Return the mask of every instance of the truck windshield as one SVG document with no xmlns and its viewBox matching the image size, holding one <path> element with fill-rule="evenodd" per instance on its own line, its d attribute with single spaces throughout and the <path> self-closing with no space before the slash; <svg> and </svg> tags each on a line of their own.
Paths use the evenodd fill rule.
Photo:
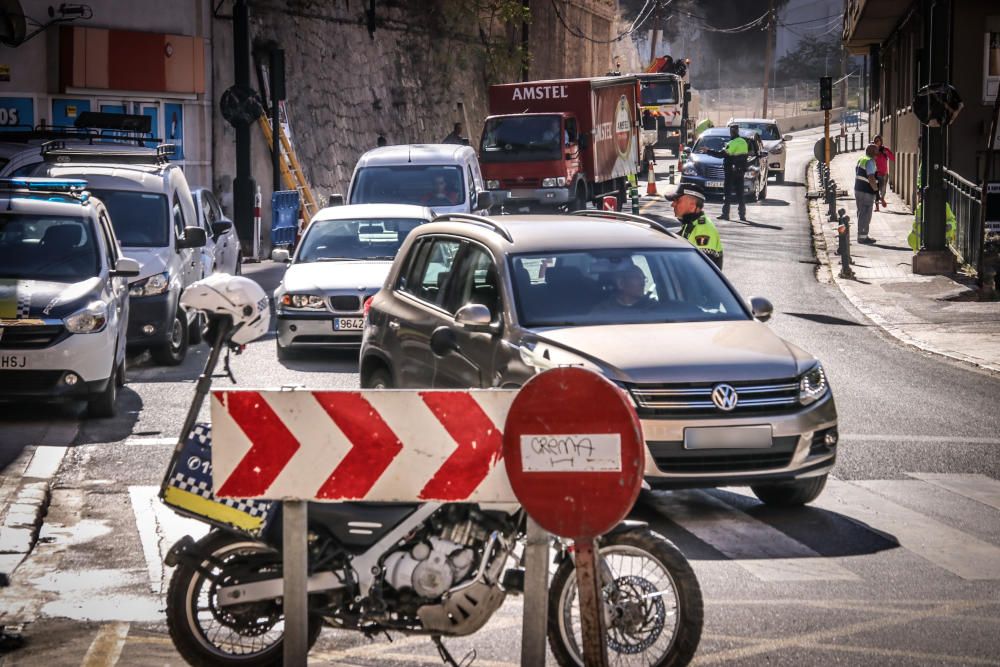
<svg viewBox="0 0 1000 667">
<path fill-rule="evenodd" d="M 449 165 L 387 165 L 366 167 L 359 170 L 350 194 L 350 204 L 375 203 L 392 203 L 428 206 L 453 206 L 465 203 L 465 185 L 461 168 Z"/>
<path fill-rule="evenodd" d="M 380 219 L 369 219 L 316 220 L 310 224 L 295 261 L 297 263 L 323 261 L 350 260 L 392 260 L 409 232 L 426 221 L 422 219 L 394 218 Z"/>
<path fill-rule="evenodd" d="M 529 116 L 512 116 L 491 118 L 487 120 L 482 137 L 480 156 L 481 162 L 501 162 L 557 160 L 561 159 L 561 143 L 568 143 L 568 136 L 561 129 L 561 117 L 556 115 L 533 115 Z"/>
<path fill-rule="evenodd" d="M 139 191 L 114 190 L 91 189 L 91 194 L 101 200 L 108 210 L 115 233 L 121 245 L 128 247 L 165 247 L 169 245 L 168 209 L 166 195 Z"/>
<path fill-rule="evenodd" d="M 32 215 L 10 213 L 0 215 L 0 279 L 45 280 L 60 282 L 78 282 L 98 275 L 100 270 L 100 255 L 91 222 L 77 217 Z"/>
<path fill-rule="evenodd" d="M 674 104 L 678 102 L 678 89 L 676 81 L 655 81 L 643 82 L 641 85 L 641 105 L 648 106 L 667 104 Z"/>
<path fill-rule="evenodd" d="M 511 259 L 512 272 L 518 315 L 524 327 L 585 326 L 664 322 L 691 322 L 745 320 L 750 319 L 738 298 L 693 246 L 689 249 L 601 249 L 514 255 Z"/>
</svg>

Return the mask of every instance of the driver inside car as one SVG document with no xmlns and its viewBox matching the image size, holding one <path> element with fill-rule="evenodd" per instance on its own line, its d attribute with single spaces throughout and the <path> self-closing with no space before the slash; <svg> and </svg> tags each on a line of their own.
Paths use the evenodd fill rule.
<svg viewBox="0 0 1000 667">
<path fill-rule="evenodd" d="M 444 204 L 451 205 L 456 205 L 461 203 L 459 193 L 449 187 L 444 176 L 438 175 L 433 178 L 433 187 L 432 191 L 425 194 L 421 199 L 421 203 L 425 205 L 440 205 Z"/>
<path fill-rule="evenodd" d="M 645 291 L 646 279 L 644 272 L 637 266 L 629 265 L 615 274 L 613 278 L 614 291 L 594 308 L 594 312 L 610 312 L 634 309 L 640 310 L 650 308 L 656 303 Z"/>
</svg>

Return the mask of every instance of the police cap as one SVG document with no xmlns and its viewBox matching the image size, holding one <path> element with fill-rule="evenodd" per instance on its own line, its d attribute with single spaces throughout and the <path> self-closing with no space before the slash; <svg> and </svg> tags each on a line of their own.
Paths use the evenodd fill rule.
<svg viewBox="0 0 1000 667">
<path fill-rule="evenodd" d="M 687 183 L 681 183 L 677 188 L 674 194 L 665 196 L 665 199 L 672 202 L 682 196 L 687 195 L 695 198 L 702 202 L 706 201 L 706 196 L 702 188 L 696 185 Z"/>
</svg>

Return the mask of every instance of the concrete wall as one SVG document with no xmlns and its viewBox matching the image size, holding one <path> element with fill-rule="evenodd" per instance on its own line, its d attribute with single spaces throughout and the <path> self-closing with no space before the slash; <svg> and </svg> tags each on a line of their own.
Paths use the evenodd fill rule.
<svg viewBox="0 0 1000 667">
<path fill-rule="evenodd" d="M 782 133 L 791 132 L 809 128 L 819 127 L 824 125 L 824 111 L 818 111 L 775 119 Z M 839 119 L 845 110 L 842 107 L 831 110 L 831 122 L 835 122 L 835 119 Z"/>
</svg>

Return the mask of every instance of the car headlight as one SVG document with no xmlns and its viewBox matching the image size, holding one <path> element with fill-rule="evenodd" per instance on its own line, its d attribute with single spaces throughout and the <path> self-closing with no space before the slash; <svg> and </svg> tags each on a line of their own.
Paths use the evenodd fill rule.
<svg viewBox="0 0 1000 667">
<path fill-rule="evenodd" d="M 166 271 L 131 283 L 129 287 L 129 295 L 132 297 L 141 297 L 157 295 L 161 294 L 167 291 L 169 287 L 169 275 Z"/>
<path fill-rule="evenodd" d="M 492 190 L 496 190 L 500 188 L 500 181 L 495 179 L 491 180 L 487 180 L 486 185 L 487 189 Z"/>
<path fill-rule="evenodd" d="M 687 175 L 692 176 L 697 175 L 698 172 L 697 167 L 694 163 L 686 163 L 683 168 L 682 173 L 683 175 Z"/>
<path fill-rule="evenodd" d="M 784 152 L 785 148 L 783 144 L 778 144 L 778 145 L 770 149 L 769 152 L 771 154 L 779 154 L 783 152 Z"/>
<path fill-rule="evenodd" d="M 565 186 L 566 182 L 566 177 L 553 177 L 551 178 L 546 178 L 542 179 L 542 188 L 560 187 Z"/>
<path fill-rule="evenodd" d="M 317 295 L 295 294 L 285 294 L 281 300 L 281 304 L 286 307 L 301 309 L 307 309 L 320 310 L 325 309 L 326 305 L 324 297 Z"/>
<path fill-rule="evenodd" d="M 799 384 L 799 402 L 803 405 L 809 405 L 824 396 L 828 389 L 828 385 L 823 368 L 821 364 L 818 364 L 801 376 Z"/>
<path fill-rule="evenodd" d="M 82 309 L 64 318 L 64 323 L 68 331 L 77 334 L 96 333 L 104 329 L 107 323 L 107 315 L 108 307 L 106 303 L 102 301 L 93 301 Z"/>
</svg>

